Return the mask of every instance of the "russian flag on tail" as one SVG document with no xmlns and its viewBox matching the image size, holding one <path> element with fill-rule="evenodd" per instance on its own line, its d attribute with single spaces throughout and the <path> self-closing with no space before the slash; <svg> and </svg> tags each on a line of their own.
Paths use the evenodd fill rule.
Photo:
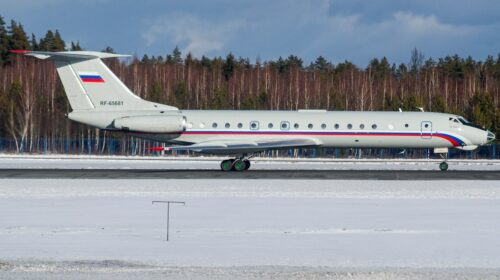
<svg viewBox="0 0 500 280">
<path fill-rule="evenodd" d="M 105 82 L 103 78 L 96 72 L 78 72 L 79 76 L 83 83 L 103 83 Z"/>
</svg>

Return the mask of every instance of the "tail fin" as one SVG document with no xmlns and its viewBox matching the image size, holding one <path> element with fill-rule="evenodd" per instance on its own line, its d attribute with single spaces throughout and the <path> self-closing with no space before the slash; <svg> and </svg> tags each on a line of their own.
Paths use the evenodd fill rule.
<svg viewBox="0 0 500 280">
<path fill-rule="evenodd" d="M 176 107 L 145 101 L 130 91 L 122 81 L 103 63 L 101 59 L 107 58 L 128 57 L 128 55 L 122 55 L 98 52 L 84 51 L 52 52 L 22 51 L 12 51 L 41 59 L 46 59 L 54 61 L 59 75 L 70 103 L 71 108 L 76 111 L 86 110 L 105 111 L 140 110 L 178 110 Z"/>
</svg>

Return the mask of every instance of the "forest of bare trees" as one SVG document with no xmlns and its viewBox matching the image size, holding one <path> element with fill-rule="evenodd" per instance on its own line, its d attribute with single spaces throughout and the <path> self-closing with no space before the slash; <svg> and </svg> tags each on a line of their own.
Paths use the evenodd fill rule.
<svg viewBox="0 0 500 280">
<path fill-rule="evenodd" d="M 409 53 L 408 63 L 392 64 L 384 57 L 380 59 L 374 58 L 363 69 L 347 61 L 334 64 L 321 56 L 307 66 L 299 57 L 292 55 L 272 61 L 252 61 L 229 54 L 225 57 L 197 58 L 189 54 L 184 55 L 176 48 L 166 56 L 134 58 L 122 61 L 113 59 L 107 61 L 112 70 L 138 95 L 145 99 L 168 104 L 184 109 L 224 109 L 245 110 L 254 109 L 277 110 L 315 109 L 368 111 L 381 110 L 396 110 L 413 111 L 421 107 L 428 111 L 456 113 L 499 134 L 500 130 L 500 57 L 489 56 L 482 62 L 469 57 L 463 58 L 457 55 L 440 58 L 426 58 L 417 48 Z M 66 46 L 59 33 L 51 31 L 38 41 L 33 34 L 30 41 L 21 25 L 12 21 L 8 28 L 0 16 L 0 146 L 5 150 L 21 152 L 61 152 L 98 154 L 109 152 L 111 144 L 113 153 L 130 154 L 142 154 L 150 142 L 106 133 L 66 120 L 65 115 L 70 109 L 54 67 L 52 63 L 10 54 L 8 49 L 64 50 Z M 77 50 L 81 49 L 78 43 L 71 42 L 70 49 Z"/>
</svg>

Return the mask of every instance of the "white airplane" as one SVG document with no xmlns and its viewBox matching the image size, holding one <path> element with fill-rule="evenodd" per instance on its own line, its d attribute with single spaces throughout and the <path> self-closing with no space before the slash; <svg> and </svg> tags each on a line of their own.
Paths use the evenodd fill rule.
<svg viewBox="0 0 500 280">
<path fill-rule="evenodd" d="M 446 158 L 449 148 L 472 150 L 478 147 L 492 142 L 496 137 L 493 133 L 469 122 L 460 116 L 452 114 L 425 112 L 373 112 L 310 110 L 286 111 L 187 110 L 180 110 L 175 107 L 143 100 L 128 89 L 100 59 L 109 58 L 128 57 L 124 55 L 86 51 L 50 52 L 24 51 L 13 51 L 38 58 L 54 61 L 72 109 L 67 115 L 69 119 L 105 130 L 121 132 L 134 136 L 166 143 L 173 146 L 156 150 L 187 150 L 203 153 L 235 156 L 221 162 L 220 166 L 223 171 L 238 171 L 247 170 L 250 166 L 249 158 L 258 153 L 268 150 L 311 147 L 366 148 L 433 148 L 435 153 L 444 154 L 440 169 L 444 171 L 448 169 Z"/>
</svg>

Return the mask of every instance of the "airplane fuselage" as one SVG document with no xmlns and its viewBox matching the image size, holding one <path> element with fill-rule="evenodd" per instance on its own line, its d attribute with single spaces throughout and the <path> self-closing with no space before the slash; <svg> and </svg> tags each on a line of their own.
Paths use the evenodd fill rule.
<svg viewBox="0 0 500 280">
<path fill-rule="evenodd" d="M 487 142 L 488 134 L 486 130 L 461 123 L 457 120 L 458 116 L 450 114 L 426 112 L 375 112 L 304 110 L 291 111 L 182 110 L 177 113 L 185 117 L 185 130 L 181 133 L 146 133 L 130 131 L 126 132 L 136 136 L 159 141 L 186 144 L 190 144 L 216 140 L 222 137 L 231 141 L 266 140 L 293 138 L 303 138 L 314 139 L 318 145 L 325 147 L 354 148 L 453 148 L 472 149 Z M 84 119 L 86 123 L 100 128 L 113 130 L 113 120 L 125 116 L 162 116 L 173 112 L 157 111 L 131 111 L 127 112 L 113 112 L 71 113 L 70 118 L 75 120 Z"/>
</svg>

